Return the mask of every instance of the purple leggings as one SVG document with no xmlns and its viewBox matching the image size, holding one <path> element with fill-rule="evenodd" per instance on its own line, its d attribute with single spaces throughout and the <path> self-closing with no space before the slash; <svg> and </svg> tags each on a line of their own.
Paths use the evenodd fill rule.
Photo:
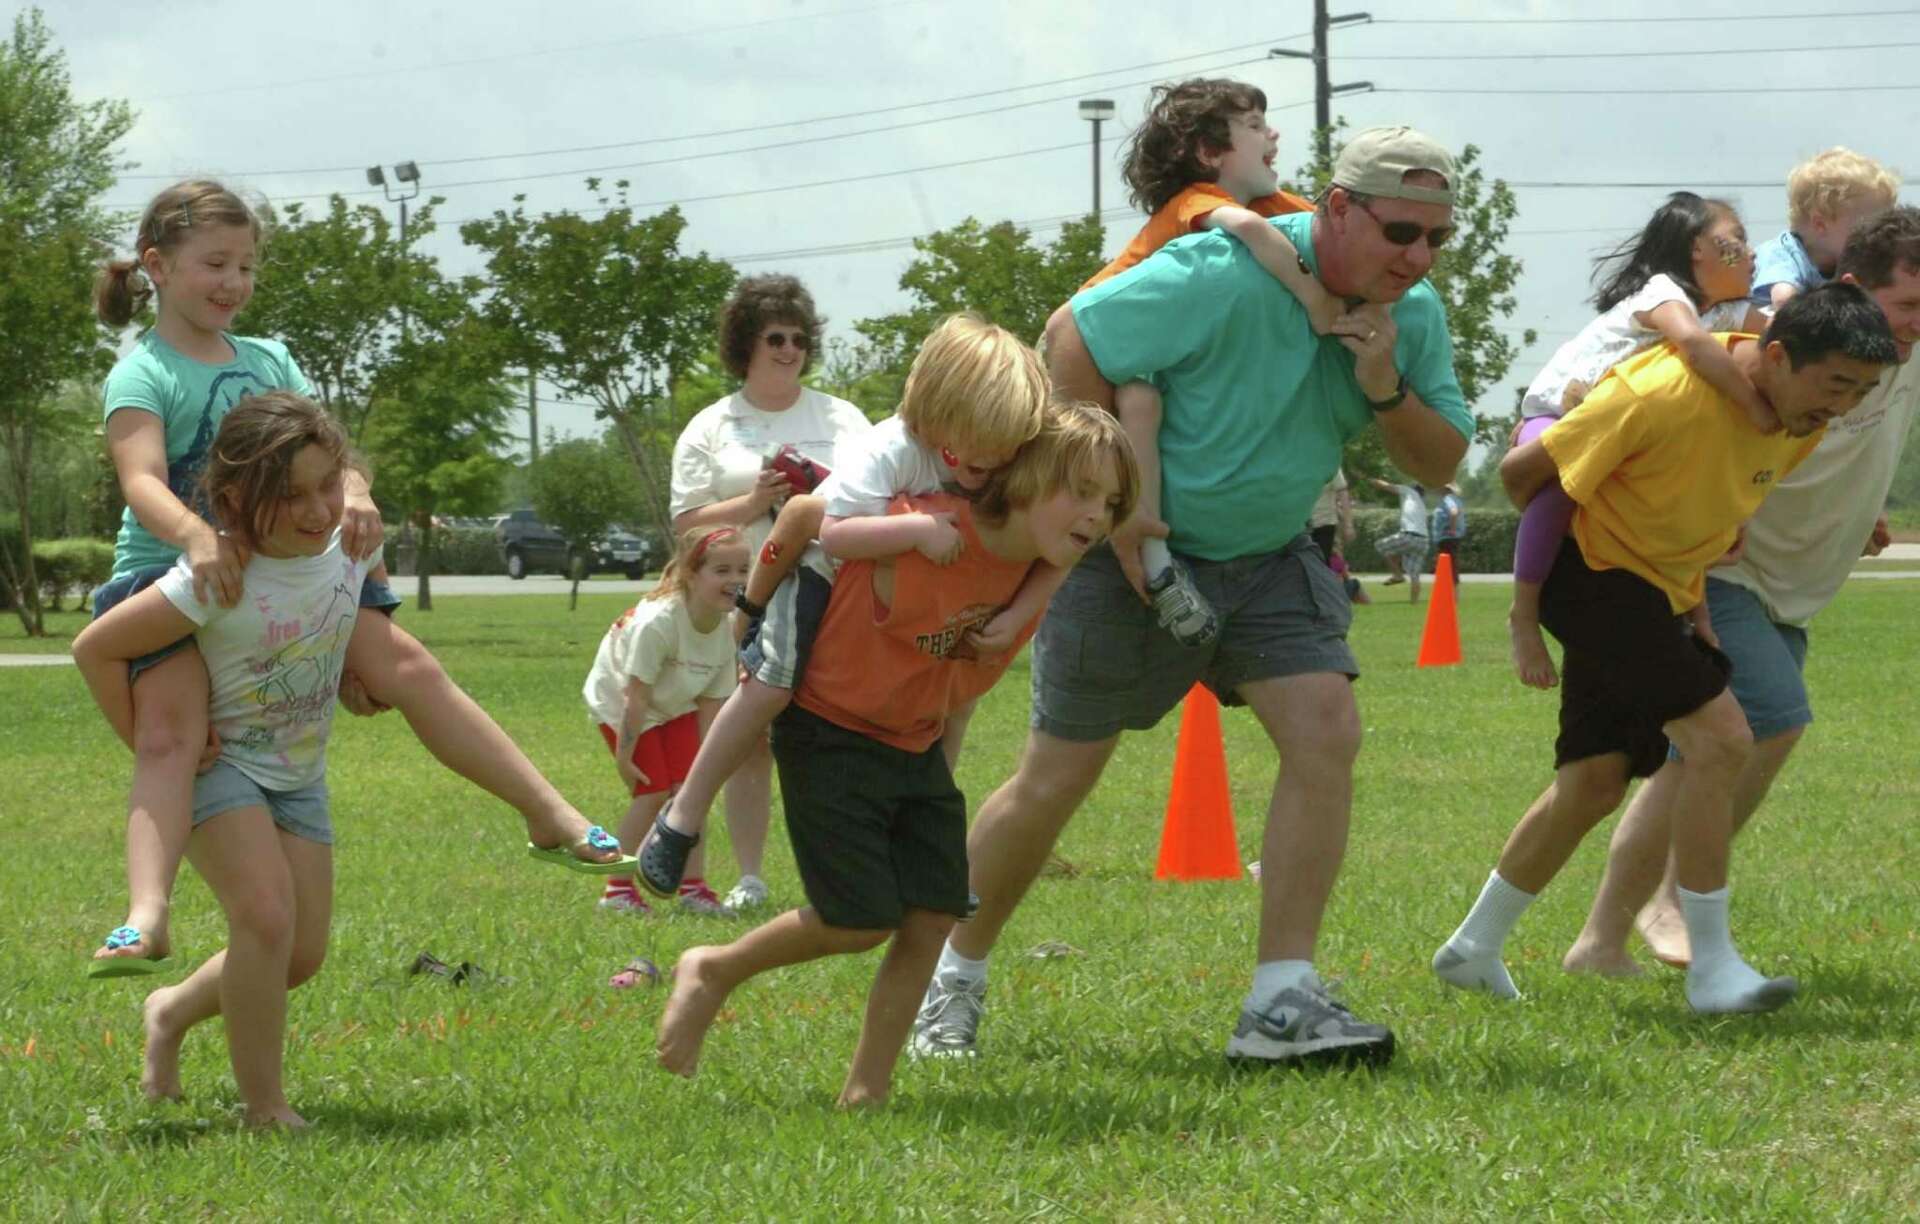
<svg viewBox="0 0 1920 1224">
<path fill-rule="evenodd" d="M 1516 537 L 1514 557 L 1514 577 L 1516 581 L 1540 584 L 1546 580 L 1569 528 L 1575 505 L 1555 479 L 1542 487 L 1531 500 L 1522 514 Z M 1550 416 L 1528 418 L 1522 425 L 1515 443 L 1516 447 L 1536 439 L 1559 418 Z"/>
</svg>

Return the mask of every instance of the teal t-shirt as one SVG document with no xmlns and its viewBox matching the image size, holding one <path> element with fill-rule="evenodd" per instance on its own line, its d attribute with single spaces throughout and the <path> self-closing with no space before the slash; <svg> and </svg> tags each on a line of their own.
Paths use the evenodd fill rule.
<svg viewBox="0 0 1920 1224">
<path fill-rule="evenodd" d="M 164 430 L 168 487 L 186 504 L 205 515 L 198 488 L 213 434 L 228 410 L 247 395 L 278 389 L 311 395 L 311 387 L 284 345 L 277 341 L 227 335 L 235 356 L 225 364 L 208 364 L 186 357 L 149 329 L 109 373 L 104 386 L 105 417 L 123 410 L 147 411 L 160 418 Z M 128 507 L 116 539 L 114 577 L 146 567 L 172 565 L 180 551 L 147 532 Z"/>
<path fill-rule="evenodd" d="M 1076 295 L 1070 303 L 1077 326 L 1099 371 L 1110 383 L 1149 380 L 1162 392 L 1162 510 L 1174 549 L 1209 560 L 1224 560 L 1278 550 L 1304 529 L 1313 504 L 1339 465 L 1344 444 L 1371 424 L 1373 415 L 1353 375 L 1354 358 L 1335 338 L 1314 336 L 1304 308 L 1235 238 L 1210 231 L 1177 239 L 1129 270 Z M 1442 304 L 1431 284 L 1420 280 L 1390 309 L 1398 330 L 1394 359 L 1413 392 L 1468 438 L 1473 421 L 1454 373 L 1452 347 Z M 1318 273 L 1311 241 L 1312 212 L 1272 218 Z"/>
</svg>

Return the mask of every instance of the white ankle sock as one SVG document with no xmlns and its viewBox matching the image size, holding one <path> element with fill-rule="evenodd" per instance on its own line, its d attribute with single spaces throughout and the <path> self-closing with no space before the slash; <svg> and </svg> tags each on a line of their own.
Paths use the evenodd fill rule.
<svg viewBox="0 0 1920 1224">
<path fill-rule="evenodd" d="M 960 956 L 948 942 L 943 948 L 936 970 L 937 975 L 974 981 L 984 981 L 988 973 L 988 959 L 982 958 L 977 960 Z"/>
<path fill-rule="evenodd" d="M 1445 981 L 1462 988 L 1483 990 L 1501 998 L 1519 998 L 1519 993 L 1500 958 L 1504 943 L 1516 922 L 1536 897 L 1506 882 L 1495 869 L 1487 881 L 1466 918 L 1436 953 L 1432 969 Z"/>
<path fill-rule="evenodd" d="M 1147 537 L 1141 541 L 1141 557 L 1144 573 L 1150 583 L 1171 565 L 1172 559 L 1170 551 L 1165 541 L 1156 537 Z"/>
<path fill-rule="evenodd" d="M 1257 1009 L 1270 1002 L 1283 990 L 1298 987 L 1318 985 L 1318 979 L 1309 960 L 1294 960 L 1265 961 L 1256 966 L 1251 990 L 1245 1001 L 1246 1008 Z"/>
<path fill-rule="evenodd" d="M 1711 1013 L 1770 1011 L 1787 1002 L 1798 989 L 1793 978 L 1769 979 L 1747 964 L 1731 942 L 1728 908 L 1729 890 L 1724 887 L 1703 894 L 1682 887 L 1677 890 L 1688 931 L 1691 957 L 1686 986 L 1689 1004 L 1697 1011 Z"/>
</svg>

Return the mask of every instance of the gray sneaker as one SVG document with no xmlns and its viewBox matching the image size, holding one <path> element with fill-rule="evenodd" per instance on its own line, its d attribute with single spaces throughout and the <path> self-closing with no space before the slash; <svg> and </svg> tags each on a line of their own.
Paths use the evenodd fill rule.
<svg viewBox="0 0 1920 1224">
<path fill-rule="evenodd" d="M 1305 986 L 1284 989 L 1260 1011 L 1244 1008 L 1225 1052 L 1229 1060 L 1288 1065 L 1383 1065 L 1392 1059 L 1395 1038 L 1387 1027 L 1359 1022 L 1346 1006 L 1315 980 Z"/>
<path fill-rule="evenodd" d="M 986 979 L 959 978 L 936 972 L 930 983 L 914 1025 L 908 1051 L 914 1058 L 967 1058 L 977 1054 L 977 1030 L 985 1005 Z"/>
<path fill-rule="evenodd" d="M 1146 590 L 1160 624 L 1184 646 L 1203 646 L 1213 641 L 1219 632 L 1218 618 L 1208 602 L 1198 591 L 1186 567 L 1176 559 L 1155 579 L 1148 583 Z"/>
<path fill-rule="evenodd" d="M 746 875 L 741 877 L 726 896 L 723 903 L 729 909 L 738 914 L 767 905 L 769 898 L 769 888 L 759 876 Z"/>
</svg>

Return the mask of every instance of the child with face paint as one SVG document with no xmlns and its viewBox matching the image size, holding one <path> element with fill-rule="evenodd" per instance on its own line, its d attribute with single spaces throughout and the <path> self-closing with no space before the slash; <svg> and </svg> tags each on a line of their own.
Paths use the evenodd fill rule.
<svg viewBox="0 0 1920 1224">
<path fill-rule="evenodd" d="M 812 495 L 789 497 L 759 553 L 738 603 L 751 622 L 743 655 L 744 679 L 722 708 L 703 742 L 682 787 L 658 816 L 640 855 L 640 880 L 651 892 L 668 897 L 678 886 L 716 794 L 793 698 L 842 560 L 886 560 L 916 551 L 937 567 L 952 565 L 963 551 L 963 537 L 949 513 L 888 514 L 897 496 L 951 492 L 975 496 L 1040 430 L 1052 392 L 1038 354 L 1004 329 L 969 314 L 955 314 L 934 330 L 920 349 L 907 376 L 898 413 L 869 431 Z M 1065 575 L 1063 568 L 1041 563 L 1030 573 L 1004 609 L 968 634 L 961 651 L 990 658 L 1014 649 L 1018 631 L 1037 617 Z M 957 758 L 971 704 L 949 714 L 942 743 L 950 765 Z"/>
<path fill-rule="evenodd" d="M 1766 434 L 1781 428 L 1775 413 L 1731 360 L 1720 332 L 1764 332 L 1767 316 L 1746 301 L 1755 261 L 1742 224 L 1731 204 L 1683 191 L 1673 193 L 1638 234 L 1596 262 L 1595 278 L 1607 273 L 1592 301 L 1601 314 L 1556 352 L 1525 392 L 1514 447 L 1530 442 L 1581 401 L 1615 365 L 1658 343 L 1670 343 L 1699 377 L 1742 407 L 1754 429 Z M 1554 687 L 1559 680 L 1538 621 L 1540 592 L 1570 525 L 1574 503 L 1551 481 L 1524 510 L 1516 540 L 1514 567 L 1515 593 L 1509 620 L 1513 662 L 1523 684 L 1542 689 Z"/>
</svg>

